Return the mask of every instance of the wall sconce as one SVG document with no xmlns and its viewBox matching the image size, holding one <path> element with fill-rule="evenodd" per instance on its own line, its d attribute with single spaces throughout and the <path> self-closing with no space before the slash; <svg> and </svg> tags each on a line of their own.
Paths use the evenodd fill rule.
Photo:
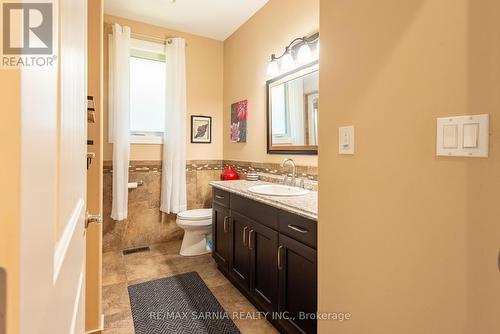
<svg viewBox="0 0 500 334">
<path fill-rule="evenodd" d="M 289 45 L 285 47 L 285 51 L 279 57 L 273 54 L 267 68 L 267 76 L 273 77 L 291 70 L 298 66 L 309 63 L 319 58 L 319 32 L 307 37 L 302 37 L 294 39 Z M 312 45 L 315 49 L 315 55 L 311 49 Z M 277 64 L 279 60 L 281 64 Z"/>
</svg>

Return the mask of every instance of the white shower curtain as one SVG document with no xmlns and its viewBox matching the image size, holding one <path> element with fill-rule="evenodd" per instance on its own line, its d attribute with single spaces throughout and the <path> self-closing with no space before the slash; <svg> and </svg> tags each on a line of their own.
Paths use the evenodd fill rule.
<svg viewBox="0 0 500 334">
<path fill-rule="evenodd" d="M 108 120 L 113 124 L 112 128 L 113 150 L 113 193 L 111 218 L 115 220 L 122 220 L 127 218 L 128 204 L 128 180 L 130 147 L 129 143 L 130 131 L 130 69 L 129 65 L 130 49 L 130 28 L 126 26 L 122 27 L 118 24 L 114 24 L 109 51 L 109 108 L 112 119 Z"/>
<path fill-rule="evenodd" d="M 187 117 L 186 90 L 185 47 L 185 40 L 181 38 L 172 38 L 167 42 L 166 49 L 166 110 L 162 168 L 161 201 L 160 211 L 167 213 L 178 213 L 187 209 L 186 186 L 186 121 Z"/>
</svg>

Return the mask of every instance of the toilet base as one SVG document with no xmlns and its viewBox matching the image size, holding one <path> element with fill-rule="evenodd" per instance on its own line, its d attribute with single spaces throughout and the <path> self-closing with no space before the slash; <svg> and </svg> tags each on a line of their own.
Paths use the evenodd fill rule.
<svg viewBox="0 0 500 334">
<path fill-rule="evenodd" d="M 207 240 L 211 238 L 210 231 L 195 231 L 185 230 L 185 232 L 181 246 L 180 255 L 185 256 L 194 256 L 206 254 L 211 252 L 207 245 Z"/>
</svg>

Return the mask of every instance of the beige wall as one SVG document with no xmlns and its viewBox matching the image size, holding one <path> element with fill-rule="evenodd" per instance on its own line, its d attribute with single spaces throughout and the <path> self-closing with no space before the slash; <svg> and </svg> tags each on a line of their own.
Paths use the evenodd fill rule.
<svg viewBox="0 0 500 334">
<path fill-rule="evenodd" d="M 468 203 L 467 224 L 467 266 L 468 288 L 467 310 L 468 314 L 467 333 L 500 333 L 500 273 L 497 264 L 498 253 L 500 248 L 500 84 L 500 2 L 496 0 L 485 0 L 481 1 L 467 0 L 467 7 L 467 84 L 467 109 L 474 113 L 490 113 L 490 159 L 468 161 L 466 190 Z"/>
<path fill-rule="evenodd" d="M 352 320 L 342 323 L 326 321 L 320 323 L 320 333 L 429 333 L 474 333 L 491 334 L 500 332 L 500 275 L 497 268 L 497 255 L 500 242 L 500 135 L 500 3 L 495 0 L 408 0 L 360 1 L 321 0 L 321 70 L 320 77 L 321 103 L 319 168 L 321 177 L 319 196 L 319 305 L 320 311 L 343 311 L 352 313 Z M 490 113 L 490 155 L 488 159 L 435 157 L 436 116 Z M 337 133 L 337 127 L 352 124 L 356 127 L 356 155 L 343 157 L 337 154 L 337 142 L 329 146 L 330 132 Z"/>
<path fill-rule="evenodd" d="M 224 42 L 224 125 L 223 129 L 224 159 L 233 160 L 268 162 L 279 162 L 283 159 L 282 155 L 267 155 L 266 130 L 266 73 L 267 65 L 272 53 L 281 54 L 286 46 L 295 38 L 304 36 L 318 31 L 319 25 L 319 0 L 271 0 Z M 230 143 L 230 104 L 248 98 L 249 117 L 248 122 L 248 143 Z M 317 165 L 317 156 L 293 156 L 297 163 L 303 165 Z"/>
<path fill-rule="evenodd" d="M 188 121 L 186 125 L 187 133 L 187 159 L 222 159 L 222 95 L 223 89 L 222 85 L 223 71 L 223 43 L 212 39 L 171 30 L 164 28 L 113 16 L 105 15 L 104 20 L 106 24 L 117 23 L 130 26 L 133 32 L 158 37 L 181 37 L 186 39 L 188 45 L 186 51 L 187 93 Z M 212 144 L 190 144 L 190 115 L 205 115 L 212 116 Z M 108 144 L 108 120 L 107 116 L 108 104 L 107 99 L 108 57 L 107 50 L 109 29 L 107 29 L 104 38 L 104 141 L 104 160 L 112 160 L 112 144 Z M 161 145 L 131 145 L 131 160 L 160 160 L 162 150 Z"/>
<path fill-rule="evenodd" d="M 20 196 L 20 96 L 20 71 L 13 69 L 0 69 L 0 107 L 2 120 L 0 124 L 0 151 L 4 160 L 0 167 L 0 175 L 2 175 L 2 191 L 0 195 L 0 267 L 5 268 L 7 273 L 7 333 L 14 334 L 19 333 L 19 254 L 20 250 L 19 239 L 20 204 L 19 200 Z"/>
</svg>

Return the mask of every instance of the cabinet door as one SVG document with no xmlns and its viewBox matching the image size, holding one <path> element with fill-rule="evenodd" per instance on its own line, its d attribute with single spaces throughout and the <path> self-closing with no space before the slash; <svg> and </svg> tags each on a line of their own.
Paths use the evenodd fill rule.
<svg viewBox="0 0 500 334">
<path fill-rule="evenodd" d="M 281 325 L 290 333 L 317 333 L 317 324 L 316 320 L 301 319 L 300 313 L 312 314 L 317 312 L 317 251 L 295 240 L 281 234 L 280 233 L 279 238 L 278 254 L 279 258 L 279 277 L 280 285 L 279 312 L 288 312 L 288 319 L 284 319 L 280 320 Z"/>
<path fill-rule="evenodd" d="M 278 275 L 277 258 L 278 232 L 256 222 L 252 222 L 251 228 L 249 232 L 248 242 L 251 250 L 251 270 L 250 293 L 259 304 L 265 309 L 270 312 L 277 311 L 278 303 Z"/>
<path fill-rule="evenodd" d="M 213 250 L 212 255 L 215 260 L 220 267 L 226 270 L 228 269 L 229 259 L 230 235 L 230 226 L 229 209 L 215 203 L 213 203 L 212 231 L 213 243 Z"/>
<path fill-rule="evenodd" d="M 248 236 L 250 229 L 250 221 L 242 215 L 232 210 L 231 215 L 231 222 L 232 228 L 230 252 L 231 252 L 229 267 L 230 273 L 237 283 L 241 285 L 245 290 L 249 290 L 250 274 L 250 250 L 248 246 Z"/>
</svg>

